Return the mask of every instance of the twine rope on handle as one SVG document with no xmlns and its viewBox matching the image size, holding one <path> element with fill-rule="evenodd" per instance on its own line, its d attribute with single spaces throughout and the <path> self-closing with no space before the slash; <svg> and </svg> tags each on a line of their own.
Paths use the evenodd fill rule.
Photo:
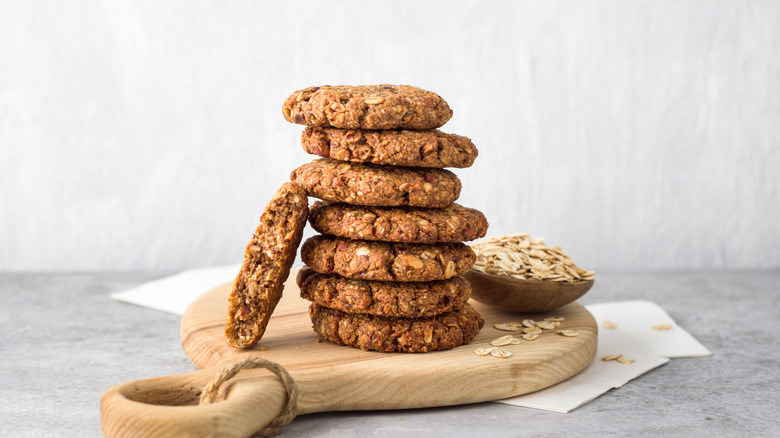
<svg viewBox="0 0 780 438">
<path fill-rule="evenodd" d="M 287 401 L 281 413 L 265 427 L 255 433 L 251 437 L 268 437 L 278 435 L 285 426 L 291 422 L 296 416 L 297 396 L 297 385 L 285 368 L 274 362 L 258 357 L 250 357 L 239 359 L 222 369 L 213 380 L 206 385 L 201 393 L 199 405 L 204 405 L 214 403 L 221 385 L 232 378 L 241 371 L 245 369 L 266 368 L 275 374 L 280 378 L 287 393 Z"/>
</svg>

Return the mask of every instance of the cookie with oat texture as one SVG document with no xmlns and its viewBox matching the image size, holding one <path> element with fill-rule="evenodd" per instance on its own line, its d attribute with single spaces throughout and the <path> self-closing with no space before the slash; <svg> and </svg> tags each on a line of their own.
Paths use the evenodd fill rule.
<svg viewBox="0 0 780 438">
<path fill-rule="evenodd" d="M 354 240 L 324 235 L 316 235 L 306 240 L 301 248 L 301 258 L 304 263 L 316 272 L 327 274 L 335 274 L 345 277 L 366 280 L 391 281 L 426 281 L 443 280 L 463 275 L 472 267 L 476 260 L 476 255 L 470 247 L 463 243 L 415 244 Z"/>
<path fill-rule="evenodd" d="M 343 129 L 316 127 L 307 127 L 301 135 L 301 143 L 305 151 L 311 154 L 343 161 L 364 162 L 383 165 L 443 168 L 447 167 L 464 168 L 470 167 L 478 156 L 478 150 L 469 138 L 436 130 L 424 131 L 400 130 L 371 130 Z"/>
<path fill-rule="evenodd" d="M 383 85 L 343 86 L 329 86 L 309 87 L 292 93 L 283 103 L 283 114 L 286 120 L 293 123 L 310 126 L 332 127 L 346 129 L 367 129 L 378 130 L 397 129 L 426 130 L 439 128 L 452 117 L 452 111 L 446 101 L 435 93 L 417 87 L 406 85 Z"/>
<path fill-rule="evenodd" d="M 361 314 L 352 314 L 311 303 L 309 311 L 314 330 L 320 337 L 334 343 L 353 346 L 365 350 L 384 352 L 403 352 L 412 353 L 451 349 L 469 342 L 475 337 L 484 325 L 484 319 L 467 303 L 460 309 L 429 318 L 392 318 Z"/>
<path fill-rule="evenodd" d="M 291 180 L 297 185 L 305 189 L 308 195 L 320 199 L 351 204 L 377 206 L 402 206 L 442 208 L 451 204 L 458 198 L 461 188 L 461 182 L 456 175 L 445 169 L 384 166 L 362 163 L 350 163 L 327 158 L 321 158 L 301 166 L 291 172 Z"/>
<path fill-rule="evenodd" d="M 228 344 L 237 348 L 250 348 L 261 339 L 273 311 L 281 298 L 284 284 L 288 276 L 302 237 L 308 211 L 308 199 L 304 190 L 291 183 L 285 183 L 273 196 L 260 218 L 260 223 L 245 250 L 243 264 L 230 290 L 227 324 L 225 332 Z"/>
<path fill-rule="evenodd" d="M 323 306 L 349 313 L 364 313 L 378 316 L 411 318 L 430 317 L 458 309 L 464 305 L 471 295 L 471 284 L 462 277 L 454 277 L 446 280 L 423 282 L 390 282 L 349 279 L 333 274 L 320 274 L 309 268 L 303 268 L 298 272 L 297 281 L 302 298 L 315 302 Z"/>
</svg>

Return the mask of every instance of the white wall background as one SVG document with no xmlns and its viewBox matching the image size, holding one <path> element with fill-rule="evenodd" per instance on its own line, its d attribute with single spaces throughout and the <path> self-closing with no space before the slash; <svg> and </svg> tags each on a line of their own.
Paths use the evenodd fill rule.
<svg viewBox="0 0 780 438">
<path fill-rule="evenodd" d="M 289 93 L 309 85 L 391 83 L 414 84 L 441 94 L 454 110 L 454 117 L 442 130 L 471 137 L 481 152 L 474 167 L 456 171 L 465 185 L 459 203 L 481 209 L 491 221 L 490 236 L 525 231 L 564 247 L 582 267 L 603 270 L 762 269 L 780 265 L 780 1 L 398 1 L 388 2 L 258 1 L 0 1 L 0 270 L 101 270 L 174 269 L 237 262 L 269 197 L 297 166 L 311 159 L 297 143 L 302 127 L 284 122 L 280 106 Z"/>
</svg>

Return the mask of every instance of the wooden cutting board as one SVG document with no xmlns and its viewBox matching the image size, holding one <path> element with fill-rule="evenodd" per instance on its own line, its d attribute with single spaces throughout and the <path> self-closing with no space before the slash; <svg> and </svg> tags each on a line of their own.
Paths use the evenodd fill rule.
<svg viewBox="0 0 780 438">
<path fill-rule="evenodd" d="M 446 351 L 414 354 L 369 352 L 318 340 L 308 316 L 308 302 L 300 298 L 293 271 L 263 338 L 254 349 L 240 350 L 226 346 L 224 333 L 230 284 L 226 284 L 205 293 L 189 306 L 182 318 L 181 335 L 184 353 L 201 371 L 171 376 L 140 380 L 117 385 L 105 393 L 101 401 L 101 426 L 106 436 L 247 436 L 264 426 L 281 411 L 287 395 L 278 378 L 266 370 L 247 370 L 224 386 L 226 400 L 211 405 L 197 406 L 199 392 L 223 367 L 242 357 L 259 356 L 280 364 L 291 374 L 298 386 L 297 415 L 325 411 L 402 409 L 454 405 L 496 400 L 533 392 L 567 379 L 585 368 L 593 360 L 597 345 L 597 325 L 590 313 L 576 302 L 547 313 L 525 315 L 503 311 L 471 301 L 486 321 L 485 326 L 471 343 Z M 513 355 L 505 359 L 473 354 L 477 347 L 488 347 L 491 340 L 510 333 L 494 328 L 494 324 L 530 318 L 540 320 L 548 316 L 565 317 L 560 328 L 545 331 L 535 340 L 502 347 Z M 577 330 L 578 337 L 565 337 L 556 332 L 565 329 Z"/>
</svg>

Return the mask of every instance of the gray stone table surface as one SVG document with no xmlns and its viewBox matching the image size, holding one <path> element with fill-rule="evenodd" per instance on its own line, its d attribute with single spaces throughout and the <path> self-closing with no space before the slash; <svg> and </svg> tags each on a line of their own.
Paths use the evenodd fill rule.
<svg viewBox="0 0 780 438">
<path fill-rule="evenodd" d="M 567 414 L 489 403 L 430 409 L 310 414 L 298 417 L 282 432 L 282 436 L 348 437 L 381 436 L 429 437 L 492 436 L 780 436 L 780 347 L 780 307 L 777 294 L 780 272 L 633 274 L 598 273 L 596 285 L 580 302 L 585 303 L 645 299 L 658 303 L 682 326 L 714 353 L 710 358 L 675 359 Z M 112 385 L 131 380 L 187 372 L 195 369 L 180 349 L 178 316 L 116 302 L 108 294 L 166 275 L 162 273 L 104 273 L 92 274 L 0 273 L 0 437 L 99 437 L 99 398 Z"/>
</svg>

